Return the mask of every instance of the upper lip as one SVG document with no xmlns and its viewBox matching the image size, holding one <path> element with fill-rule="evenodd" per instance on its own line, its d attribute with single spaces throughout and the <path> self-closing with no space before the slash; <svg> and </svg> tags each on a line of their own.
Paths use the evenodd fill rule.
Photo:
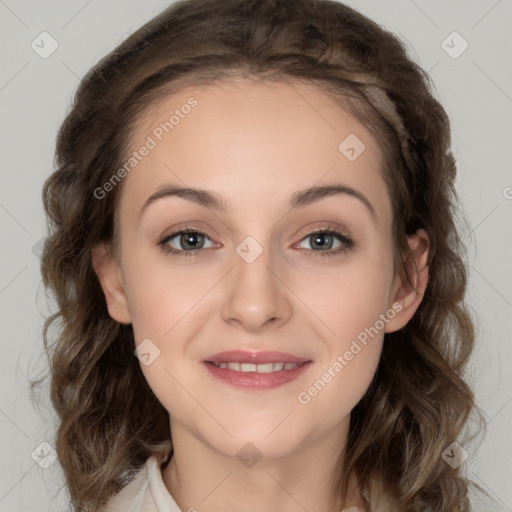
<svg viewBox="0 0 512 512">
<path fill-rule="evenodd" d="M 217 364 L 223 362 L 230 362 L 260 364 L 283 362 L 284 363 L 304 363 L 311 360 L 298 357 L 286 353 L 275 351 L 263 351 L 257 352 L 237 350 L 232 351 L 227 351 L 215 354 L 205 359 L 206 362 L 212 362 Z"/>
</svg>

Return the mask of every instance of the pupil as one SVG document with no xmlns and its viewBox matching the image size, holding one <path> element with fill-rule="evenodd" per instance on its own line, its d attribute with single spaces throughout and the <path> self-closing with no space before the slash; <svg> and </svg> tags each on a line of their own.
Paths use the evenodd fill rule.
<svg viewBox="0 0 512 512">
<path fill-rule="evenodd" d="M 317 246 L 322 248 L 327 245 L 331 245 L 330 244 L 322 243 L 322 238 L 325 239 L 325 237 L 331 237 L 331 235 L 323 233 L 319 233 L 321 234 L 312 235 L 314 236 L 314 241 L 313 246 L 317 245 Z M 320 239 L 320 243 L 319 241 Z"/>
<path fill-rule="evenodd" d="M 202 236 L 198 233 L 187 233 L 189 234 L 183 235 L 185 242 L 183 245 L 183 248 L 197 248 L 196 246 L 200 243 L 196 240 L 194 240 L 194 238 Z"/>
</svg>

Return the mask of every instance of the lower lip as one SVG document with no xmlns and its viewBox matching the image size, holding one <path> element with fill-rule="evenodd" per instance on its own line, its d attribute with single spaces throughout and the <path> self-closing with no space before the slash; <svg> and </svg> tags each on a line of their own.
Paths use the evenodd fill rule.
<svg viewBox="0 0 512 512">
<path fill-rule="evenodd" d="M 235 387 L 243 389 L 260 390 L 272 389 L 297 379 L 313 362 L 309 361 L 293 369 L 276 371 L 271 373 L 243 372 L 219 367 L 207 362 L 203 362 L 207 369 L 217 378 Z"/>
</svg>

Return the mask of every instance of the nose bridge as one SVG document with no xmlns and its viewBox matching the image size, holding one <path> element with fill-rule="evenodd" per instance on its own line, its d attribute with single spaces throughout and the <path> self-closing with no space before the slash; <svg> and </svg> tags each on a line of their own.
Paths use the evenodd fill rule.
<svg viewBox="0 0 512 512">
<path fill-rule="evenodd" d="M 236 321 L 242 324 L 249 330 L 256 330 L 271 320 L 274 322 L 285 321 L 291 312 L 291 304 L 286 292 L 286 288 L 277 276 L 279 274 L 274 267 L 275 263 L 268 245 L 264 246 L 253 237 L 248 235 L 235 249 L 234 266 L 230 281 L 230 287 L 222 306 L 222 313 L 224 320 L 232 322 Z"/>
</svg>

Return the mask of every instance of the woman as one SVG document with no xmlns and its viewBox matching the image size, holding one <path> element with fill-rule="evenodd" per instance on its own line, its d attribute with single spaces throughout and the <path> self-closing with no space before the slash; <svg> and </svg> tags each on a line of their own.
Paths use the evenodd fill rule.
<svg viewBox="0 0 512 512">
<path fill-rule="evenodd" d="M 465 431 L 472 414 L 483 422 L 463 373 L 475 342 L 473 323 L 463 302 L 467 277 L 464 248 L 456 226 L 457 200 L 448 115 L 431 93 L 428 75 L 409 58 L 403 44 L 389 32 L 342 3 L 322 0 L 189 0 L 177 2 L 139 29 L 93 68 L 83 80 L 57 139 L 57 170 L 45 184 L 43 198 L 52 231 L 44 250 L 41 266 L 45 285 L 54 291 L 60 308 L 44 328 L 60 318 L 63 325 L 52 354 L 52 400 L 60 419 L 55 445 L 75 510 L 208 511 L 470 511 L 468 492 L 472 484 L 463 474 L 469 436 Z"/>
</svg>

